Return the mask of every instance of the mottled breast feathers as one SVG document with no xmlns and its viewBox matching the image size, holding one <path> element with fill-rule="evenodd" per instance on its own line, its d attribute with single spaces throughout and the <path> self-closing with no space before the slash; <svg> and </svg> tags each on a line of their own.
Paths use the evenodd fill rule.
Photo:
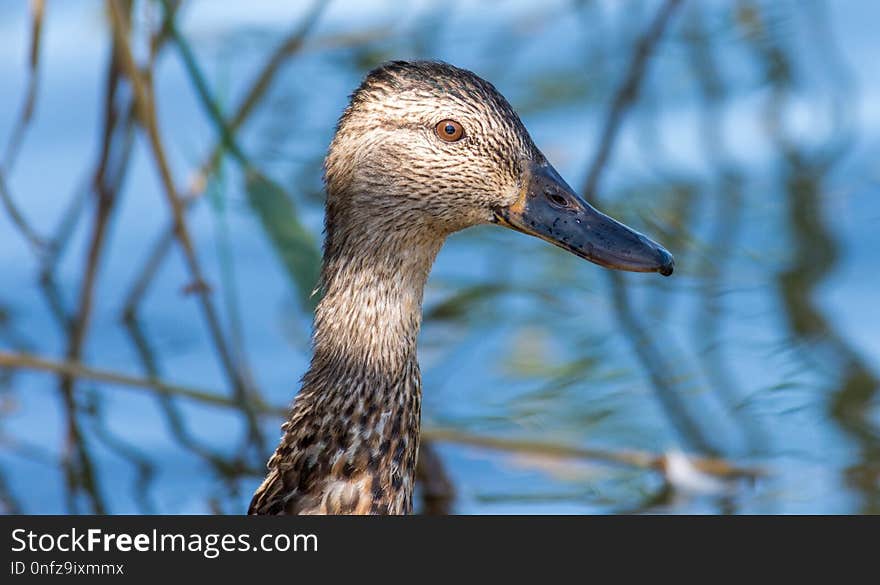
<svg viewBox="0 0 880 585">
<path fill-rule="evenodd" d="M 248 514 L 406 514 L 412 511 L 412 494 L 417 455 L 420 412 L 420 381 L 417 363 L 412 359 L 399 375 L 389 379 L 379 375 L 350 377 L 340 370 L 333 376 L 309 375 L 294 403 L 289 419 L 283 426 L 284 436 L 268 464 L 269 472 L 251 501 Z M 349 381 L 349 386 L 329 391 L 323 387 L 325 380 Z M 315 364 L 317 371 L 331 371 L 337 369 L 330 363 L 323 365 Z"/>
</svg>

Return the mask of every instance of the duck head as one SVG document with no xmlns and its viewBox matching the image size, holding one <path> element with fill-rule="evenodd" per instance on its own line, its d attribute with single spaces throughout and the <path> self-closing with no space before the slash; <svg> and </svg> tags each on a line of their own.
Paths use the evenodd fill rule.
<svg viewBox="0 0 880 585">
<path fill-rule="evenodd" d="M 386 236 L 392 230 L 442 237 L 473 225 L 494 223 L 540 238 L 599 265 L 612 269 L 672 274 L 674 258 L 659 244 L 598 211 L 577 194 L 564 180 L 535 145 L 511 105 L 491 84 L 470 72 L 444 63 L 395 61 L 371 71 L 354 95 L 340 122 L 324 166 L 328 197 L 328 225 L 344 213 L 348 230 L 355 223 L 368 232 Z"/>
</svg>

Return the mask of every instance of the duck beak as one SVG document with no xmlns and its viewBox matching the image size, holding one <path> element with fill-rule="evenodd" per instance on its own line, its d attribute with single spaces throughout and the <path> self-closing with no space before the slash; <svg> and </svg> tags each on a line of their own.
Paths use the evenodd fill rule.
<svg viewBox="0 0 880 585">
<path fill-rule="evenodd" d="M 540 164 L 532 164 L 519 199 L 511 206 L 495 210 L 495 217 L 498 223 L 524 233 L 538 237 L 603 267 L 634 272 L 658 272 L 666 277 L 672 274 L 674 265 L 673 257 L 667 250 L 647 237 L 598 211 L 577 195 L 550 164 L 545 161 Z"/>
</svg>

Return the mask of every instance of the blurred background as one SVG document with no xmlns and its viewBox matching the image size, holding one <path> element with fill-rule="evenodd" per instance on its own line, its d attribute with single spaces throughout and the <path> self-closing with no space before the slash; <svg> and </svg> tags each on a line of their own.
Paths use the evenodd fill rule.
<svg viewBox="0 0 880 585">
<path fill-rule="evenodd" d="M 539 241 L 491 226 L 456 234 L 441 252 L 427 288 L 421 343 L 424 439 L 418 510 L 457 513 L 880 513 L 880 274 L 880 88 L 877 2 L 572 0 L 411 1 L 343 0 L 124 2 L 19 0 L 0 3 L 0 510 L 9 513 L 243 513 L 278 439 L 280 422 L 307 366 L 323 213 L 321 163 L 337 118 L 365 72 L 385 59 L 438 58 L 472 70 L 494 83 L 519 112 L 535 141 L 566 179 L 603 209 L 661 242 L 677 257 L 673 278 L 607 272 Z"/>
</svg>

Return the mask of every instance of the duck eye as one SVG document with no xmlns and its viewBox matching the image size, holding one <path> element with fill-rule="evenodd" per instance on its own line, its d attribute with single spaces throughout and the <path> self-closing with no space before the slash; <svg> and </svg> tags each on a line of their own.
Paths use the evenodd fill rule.
<svg viewBox="0 0 880 585">
<path fill-rule="evenodd" d="M 455 142 L 462 138 L 464 131 L 462 125 L 453 120 L 447 119 L 439 122 L 435 128 L 437 135 L 443 140 L 449 142 Z"/>
</svg>

